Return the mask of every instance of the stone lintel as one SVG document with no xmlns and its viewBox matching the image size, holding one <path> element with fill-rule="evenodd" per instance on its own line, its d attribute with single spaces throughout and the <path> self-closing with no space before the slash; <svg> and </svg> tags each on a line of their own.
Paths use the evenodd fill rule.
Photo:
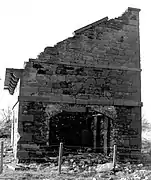
<svg viewBox="0 0 151 180">
<path fill-rule="evenodd" d="M 30 96 L 19 96 L 18 99 L 20 101 L 33 101 L 38 102 L 55 103 L 71 104 L 84 105 L 99 105 L 116 106 L 133 106 L 140 107 L 142 106 L 142 102 L 135 101 L 131 100 L 125 100 L 121 99 L 111 100 L 104 98 L 106 97 L 102 97 L 99 99 L 87 99 L 89 100 L 83 99 L 77 99 L 71 96 L 67 95 L 58 95 L 50 94 L 50 96 L 48 97 Z"/>
</svg>

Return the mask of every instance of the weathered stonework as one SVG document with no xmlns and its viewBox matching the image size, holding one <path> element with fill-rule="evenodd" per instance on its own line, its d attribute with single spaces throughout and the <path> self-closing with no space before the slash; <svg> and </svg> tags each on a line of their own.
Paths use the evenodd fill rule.
<svg viewBox="0 0 151 180">
<path fill-rule="evenodd" d="M 103 130 L 99 136 L 103 133 L 104 140 L 99 139 L 99 145 L 104 147 L 113 146 L 114 142 L 118 144 L 120 153 L 124 152 L 123 148 L 127 147 L 132 148 L 129 154 L 133 156 L 133 151 L 140 151 L 141 145 L 141 87 L 140 51 L 139 28 L 139 9 L 130 8 L 120 17 L 112 19 L 105 18 L 80 29 L 74 32 L 74 36 L 56 44 L 54 47 L 47 47 L 40 53 L 36 59 L 29 59 L 29 61 L 19 75 L 20 81 L 19 108 L 18 131 L 20 135 L 17 150 L 19 159 L 42 158 L 45 154 L 41 147 L 50 145 L 50 125 L 53 117 L 58 118 L 57 114 L 65 112 L 71 113 L 76 118 L 75 112 L 81 117 L 86 118 L 86 114 L 92 116 L 91 110 L 95 108 L 95 112 L 100 112 L 99 108 L 103 110 L 102 114 L 104 114 L 102 121 L 104 123 Z M 115 106 L 116 115 L 112 112 L 110 117 L 108 111 L 105 115 L 105 108 L 102 107 Z M 10 80 L 7 75 L 5 86 L 7 86 L 12 95 L 13 93 L 8 84 Z M 105 124 L 110 122 L 110 128 Z M 111 118 L 109 122 L 108 121 L 107 117 Z M 17 71 L 12 70 L 13 74 Z M 105 138 L 105 133 L 107 133 Z"/>
</svg>

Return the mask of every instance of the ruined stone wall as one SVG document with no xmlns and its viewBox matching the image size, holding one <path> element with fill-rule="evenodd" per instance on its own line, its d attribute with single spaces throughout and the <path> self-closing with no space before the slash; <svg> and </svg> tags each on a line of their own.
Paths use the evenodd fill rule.
<svg viewBox="0 0 151 180">
<path fill-rule="evenodd" d="M 140 71 L 139 30 L 138 26 L 139 22 L 138 11 L 130 9 L 120 17 L 112 20 L 106 20 L 85 30 L 75 31 L 75 36 L 67 39 L 59 43 L 53 47 L 48 47 L 40 54 L 38 58 L 27 63 L 23 77 L 21 96 L 31 95 L 49 96 L 50 93 L 59 94 L 70 95 L 74 97 L 82 96 L 86 99 L 94 98 L 91 95 L 98 97 L 106 97 L 110 99 L 124 99 L 137 101 L 141 101 L 140 90 Z"/>
<path fill-rule="evenodd" d="M 20 103 L 22 112 L 20 115 L 19 126 L 18 132 L 19 130 L 20 138 L 18 144 L 18 157 L 21 159 L 36 159 L 45 157 L 49 153 L 45 149 L 46 146 L 48 146 L 49 138 L 49 125 L 50 117 L 56 114 L 62 110 L 66 110 L 76 106 L 74 105 L 63 105 L 57 104 L 53 105 L 50 103 L 42 102 L 36 101 L 38 102 L 30 101 L 25 101 Z M 132 156 L 138 158 L 137 154 L 140 150 L 141 146 L 141 137 L 140 139 L 141 131 L 141 120 L 140 107 L 115 106 L 116 114 L 116 118 L 111 120 L 111 125 L 112 127 L 110 137 L 110 147 L 112 148 L 115 142 L 118 146 L 119 153 L 125 156 L 124 153 L 128 153 Z M 85 105 L 79 105 L 82 113 L 85 109 Z M 103 142 L 100 138 L 100 147 L 103 148 Z M 89 105 L 89 107 L 93 107 L 93 105 Z"/>
<path fill-rule="evenodd" d="M 112 100 L 116 100 L 120 99 L 123 100 L 127 100 L 140 101 L 140 91 L 138 82 L 136 79 L 139 75 L 140 72 L 136 71 L 119 70 L 111 69 L 105 69 L 89 67 L 80 67 L 77 65 L 73 66 L 69 65 L 63 65 L 45 64 L 41 62 L 30 62 L 30 68 L 26 70 L 23 82 L 22 81 L 21 94 L 23 96 L 39 96 L 46 97 L 54 94 L 60 96 L 58 95 L 63 95 L 68 98 L 68 96 L 72 97 L 72 101 L 74 102 L 79 99 L 84 99 L 88 101 L 90 99 L 95 99 L 99 101 L 102 100 L 106 101 L 108 99 Z M 42 66 L 37 70 L 34 66 Z"/>
<path fill-rule="evenodd" d="M 30 59 L 26 66 L 22 75 L 20 97 L 19 96 L 20 106 L 20 134 L 25 131 L 31 129 L 25 128 L 27 124 L 22 122 L 23 117 L 24 119 L 34 125 L 30 125 L 36 130 L 31 130 L 32 135 L 27 131 L 27 139 L 25 134 L 21 137 L 19 148 L 23 150 L 20 146 L 24 143 L 33 142 L 33 144 L 41 144 L 36 139 L 39 135 L 42 141 L 43 139 L 45 145 L 47 135 L 42 133 L 47 133 L 47 117 L 43 113 L 47 105 L 43 104 L 49 104 L 58 103 L 82 106 L 84 107 L 88 105 L 112 105 L 117 107 L 118 117 L 117 115 L 116 123 L 118 131 L 118 135 L 120 134 L 122 144 L 126 144 L 128 142 L 132 147 L 136 145 L 140 148 L 141 138 L 140 128 L 141 109 L 141 94 L 140 71 L 139 26 L 139 10 L 137 9 L 130 8 L 123 15 L 117 18 L 109 20 L 106 18 L 93 24 L 75 31 L 75 35 L 59 43 L 53 47 L 48 47 L 35 59 Z M 125 140 L 127 136 L 126 132 L 131 128 L 137 132 L 129 141 Z M 23 108 L 28 103 L 40 103 L 30 107 L 25 116 Z M 45 122 L 46 126 L 40 126 Z M 34 135 L 33 132 L 39 133 Z"/>
<path fill-rule="evenodd" d="M 113 123 L 114 129 L 114 140 L 118 145 L 120 154 L 124 157 L 139 158 L 139 153 L 141 149 L 141 108 L 139 107 L 130 107 L 122 106 L 124 107 L 118 106 L 116 106 L 117 117 L 114 121 Z"/>
<path fill-rule="evenodd" d="M 21 102 L 20 105 L 20 110 L 19 129 L 20 138 L 18 142 L 18 153 L 17 155 L 19 159 L 31 159 L 31 157 L 36 159 L 44 157 L 42 150 L 40 150 L 40 146 L 46 146 L 47 144 L 49 125 L 47 120 L 47 116 L 45 111 L 46 107 L 46 105 L 41 102 Z"/>
<path fill-rule="evenodd" d="M 137 10 L 130 9 L 118 18 L 108 20 L 106 17 L 103 21 L 101 21 L 88 26 L 88 28 L 82 28 L 79 30 L 75 31 L 75 36 L 67 39 L 59 43 L 55 46 L 51 48 L 45 48 L 45 51 L 40 54 L 39 57 L 40 59 L 49 63 L 52 62 L 65 63 L 72 63 L 82 65 L 99 66 L 104 67 L 105 65 L 110 66 L 119 67 L 123 66 L 133 68 L 140 68 L 139 53 L 139 11 Z"/>
</svg>

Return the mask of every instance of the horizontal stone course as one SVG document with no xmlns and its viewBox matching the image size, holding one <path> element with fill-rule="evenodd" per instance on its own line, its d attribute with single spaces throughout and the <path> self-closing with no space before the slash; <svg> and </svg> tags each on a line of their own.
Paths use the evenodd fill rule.
<svg viewBox="0 0 151 180">
<path fill-rule="evenodd" d="M 49 102 L 53 104 L 58 103 L 73 104 L 88 104 L 86 105 L 93 104 L 107 105 L 124 106 L 137 106 L 135 107 L 140 106 L 141 108 L 142 104 L 141 102 L 140 102 L 129 100 L 118 99 L 116 100 L 105 98 L 104 97 L 97 99 L 93 98 L 95 99 L 80 98 L 82 99 L 70 97 L 69 95 L 62 95 L 62 98 L 59 94 L 58 98 L 57 95 L 53 95 L 50 97 L 44 97 L 38 98 L 35 96 L 25 96 L 19 97 L 19 101 L 22 102 L 28 101 L 39 102 Z M 53 96 L 53 100 L 52 98 Z"/>
<path fill-rule="evenodd" d="M 70 66 L 64 65 L 59 65 L 58 67 L 54 68 L 54 64 L 49 67 L 50 68 L 54 69 L 53 71 L 53 75 L 49 76 L 50 75 L 40 75 L 37 80 L 37 76 L 34 80 L 35 82 L 34 84 L 32 80 L 27 82 L 26 81 L 26 85 L 24 84 L 21 89 L 21 95 L 26 96 L 24 95 L 31 96 L 48 96 L 52 93 L 68 95 L 70 95 L 74 96 L 82 93 L 83 95 L 92 94 L 99 95 L 100 97 L 104 96 L 104 86 L 108 87 L 108 92 L 109 96 L 116 98 L 121 98 L 125 99 L 134 100 L 138 98 L 140 93 L 136 89 L 140 88 L 139 79 L 139 72 L 133 71 L 112 70 L 106 69 L 100 69 L 85 67 Z M 123 93 L 121 95 L 117 95 L 119 94 L 117 92 Z M 53 97 L 52 100 L 53 102 Z"/>
</svg>

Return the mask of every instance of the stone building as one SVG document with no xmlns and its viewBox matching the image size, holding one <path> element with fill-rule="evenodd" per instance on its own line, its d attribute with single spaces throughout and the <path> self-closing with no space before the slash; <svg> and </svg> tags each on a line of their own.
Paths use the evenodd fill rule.
<svg viewBox="0 0 151 180">
<path fill-rule="evenodd" d="M 53 146 L 58 146 L 60 142 L 64 142 L 64 146 L 78 147 L 83 146 L 88 146 L 99 152 L 106 153 L 110 152 L 114 143 L 117 143 L 119 152 L 123 153 L 125 149 L 130 148 L 129 155 L 132 157 L 141 151 L 141 109 L 142 105 L 141 98 L 141 78 L 140 55 L 139 20 L 139 15 L 140 9 L 132 8 L 129 7 L 120 17 L 113 19 L 104 18 L 75 31 L 73 36 L 58 43 L 53 47 L 47 47 L 38 55 L 36 59 L 30 59 L 25 64 L 24 69 L 13 69 L 7 68 L 6 72 L 4 88 L 8 90 L 11 95 L 18 93 L 18 100 L 14 107 L 17 117 L 12 124 L 12 140 L 14 151 L 14 155 L 19 159 L 37 159 L 49 155 L 50 148 Z M 91 132 L 90 141 L 84 143 L 81 135 L 84 130 Z M 18 91 L 15 90 L 18 85 Z"/>
</svg>

